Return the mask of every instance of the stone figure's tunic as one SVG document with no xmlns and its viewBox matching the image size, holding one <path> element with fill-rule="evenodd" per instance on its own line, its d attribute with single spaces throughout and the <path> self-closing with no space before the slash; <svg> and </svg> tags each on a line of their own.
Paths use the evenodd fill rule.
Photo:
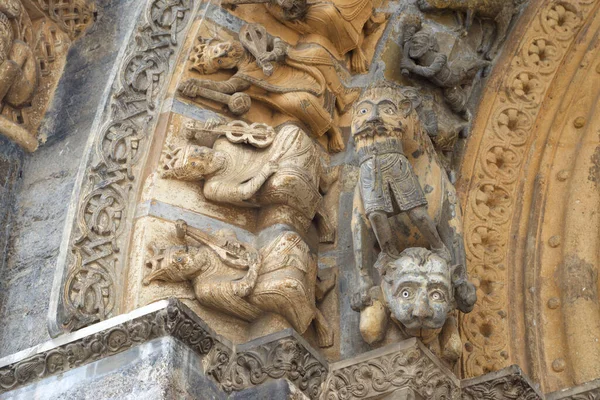
<svg viewBox="0 0 600 400">
<path fill-rule="evenodd" d="M 394 215 L 428 203 L 411 165 L 403 152 L 403 147 L 399 138 L 388 137 L 384 139 L 380 137 L 371 144 L 361 147 L 358 151 L 360 162 L 360 192 L 367 215 L 376 211 L 382 211 Z"/>
</svg>

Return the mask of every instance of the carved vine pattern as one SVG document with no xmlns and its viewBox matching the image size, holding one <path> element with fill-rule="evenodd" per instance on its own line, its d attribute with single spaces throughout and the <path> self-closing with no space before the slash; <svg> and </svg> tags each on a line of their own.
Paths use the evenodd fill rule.
<svg viewBox="0 0 600 400">
<path fill-rule="evenodd" d="M 320 398 L 322 384 L 327 376 L 328 369 L 296 340 L 291 338 L 286 338 L 254 349 L 236 354 L 229 367 L 222 385 L 226 392 L 238 391 L 248 387 L 260 385 L 270 379 L 279 379 L 284 378 L 289 380 L 307 396 L 311 399 L 316 399 Z"/>
<path fill-rule="evenodd" d="M 546 93 L 551 85 L 559 64 L 587 18 L 596 0 L 578 0 L 574 1 L 548 1 L 530 24 L 507 74 L 504 87 L 496 99 L 491 116 L 484 130 L 473 170 L 469 175 L 473 177 L 466 197 L 465 228 L 465 238 L 469 269 L 469 276 L 480 282 L 479 299 L 472 313 L 461 316 L 461 331 L 468 348 L 462 363 L 463 377 L 474 377 L 505 367 L 509 358 L 509 344 L 510 338 L 507 315 L 508 295 L 507 247 L 510 239 L 510 217 L 518 196 L 518 179 L 525 160 L 533 125 Z"/>
<path fill-rule="evenodd" d="M 57 374 L 124 351 L 153 339 L 169 335 L 178 339 L 194 352 L 211 360 L 211 369 L 224 368 L 218 364 L 230 359 L 231 350 L 221 343 L 214 335 L 181 310 L 178 302 L 174 301 L 165 308 L 154 313 L 143 316 L 59 347 L 44 353 L 35 355 L 17 363 L 9 365 L 0 369 L 0 393 Z"/>
<path fill-rule="evenodd" d="M 541 398 L 530 385 L 528 382 L 518 375 L 510 375 L 495 380 L 472 386 L 463 389 L 462 400 L 493 400 L 497 399 L 534 400 L 541 400 Z"/>
<path fill-rule="evenodd" d="M 136 175 L 148 141 L 148 136 L 158 110 L 162 92 L 168 79 L 168 73 L 179 43 L 180 37 L 192 14 L 194 0 L 150 0 L 145 11 L 145 23 L 138 27 L 135 38 L 118 75 L 105 125 L 97 136 L 91 162 L 86 172 L 88 182 L 84 184 L 76 216 L 76 226 L 70 248 L 73 254 L 64 286 L 63 299 L 65 318 L 62 322 L 67 330 L 73 330 L 110 317 L 114 312 L 123 256 L 121 249 L 128 229 L 126 222 L 131 212 L 130 193 L 136 183 Z"/>
<path fill-rule="evenodd" d="M 409 388 L 427 399 L 440 399 L 445 400 L 460 399 L 460 390 L 447 375 L 419 349 L 411 348 L 410 349 L 377 358 L 332 372 L 325 385 L 324 399 L 331 400 L 349 400 L 369 398 L 379 395 L 390 393 L 402 388 Z"/>
</svg>

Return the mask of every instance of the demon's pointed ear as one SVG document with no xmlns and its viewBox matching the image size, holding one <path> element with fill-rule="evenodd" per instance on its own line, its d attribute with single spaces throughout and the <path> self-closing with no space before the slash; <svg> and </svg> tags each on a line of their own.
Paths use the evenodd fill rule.
<svg viewBox="0 0 600 400">
<path fill-rule="evenodd" d="M 408 117 L 410 115 L 414 108 L 412 101 L 409 99 L 405 99 L 401 101 L 399 105 L 399 109 L 404 117 Z"/>
</svg>

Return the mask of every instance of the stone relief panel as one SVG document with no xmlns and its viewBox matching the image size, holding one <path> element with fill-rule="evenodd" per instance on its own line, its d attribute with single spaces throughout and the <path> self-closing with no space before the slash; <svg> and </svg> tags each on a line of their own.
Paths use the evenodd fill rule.
<svg viewBox="0 0 600 400">
<path fill-rule="evenodd" d="M 2 47 L 0 58 L 2 64 L 0 95 L 0 133 L 18 144 L 29 153 L 37 149 L 39 140 L 44 142 L 46 138 L 37 138 L 37 131 L 62 72 L 66 56 L 71 40 L 82 34 L 85 29 L 93 23 L 93 2 L 74 0 L 69 2 L 41 1 L 37 4 L 24 0 L 5 0 L 0 5 L 0 35 Z"/>
<path fill-rule="evenodd" d="M 450 5 L 451 13 L 437 15 L 442 3 L 405 1 L 380 4 L 370 1 L 321 3 L 232 1 L 222 6 L 189 0 L 153 0 L 145 7 L 118 72 L 91 147 L 62 255 L 66 266 L 58 275 L 51 329 L 55 336 L 166 298 L 177 297 L 221 335 L 238 344 L 292 327 L 331 361 L 416 336 L 451 368 L 460 358 L 466 345 L 459 333 L 460 312 L 470 313 L 478 296 L 466 273 L 473 270 L 465 242 L 461 206 L 454 184 L 462 146 L 469 134 L 473 105 L 519 4 Z M 492 183 L 480 197 L 480 204 L 503 192 Z M 490 150 L 509 169 L 512 158 L 500 148 Z M 70 34 L 76 35 L 79 18 L 73 15 Z M 361 348 L 346 348 L 358 336 Z M 467 19 L 454 21 L 452 12 Z"/>
</svg>

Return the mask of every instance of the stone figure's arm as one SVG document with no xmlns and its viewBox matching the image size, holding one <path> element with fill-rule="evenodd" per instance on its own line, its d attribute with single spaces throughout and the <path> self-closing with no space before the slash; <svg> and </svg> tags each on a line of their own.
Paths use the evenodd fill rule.
<svg viewBox="0 0 600 400">
<path fill-rule="evenodd" d="M 438 74 L 447 63 L 447 59 L 446 55 L 442 54 L 437 54 L 433 62 L 429 66 L 425 66 L 413 65 L 411 69 L 415 74 L 428 78 L 430 78 Z"/>
<path fill-rule="evenodd" d="M 265 164 L 261 170 L 257 175 L 236 187 L 231 197 L 235 197 L 228 199 L 229 201 L 242 202 L 248 200 L 258 192 L 258 191 L 271 175 L 278 171 L 278 164 L 270 162 Z"/>
<path fill-rule="evenodd" d="M 351 227 L 355 263 L 355 267 L 359 274 L 359 280 L 351 292 L 354 292 L 351 301 L 351 306 L 355 311 L 360 311 L 372 303 L 369 293 L 370 288 L 373 287 L 373 281 L 371 275 L 371 265 L 372 257 L 369 253 L 373 243 L 373 235 L 370 230 L 369 223 L 365 213 L 358 185 L 355 190 L 353 205 L 353 211 Z"/>
<path fill-rule="evenodd" d="M 189 79 L 179 86 L 179 90 L 185 95 L 189 97 L 197 97 L 201 95 L 202 89 L 206 89 L 226 94 L 233 94 L 244 90 L 250 87 L 250 83 L 240 78 L 234 76 L 226 81 L 216 81 L 204 79 L 197 79 L 195 78 Z"/>
</svg>

